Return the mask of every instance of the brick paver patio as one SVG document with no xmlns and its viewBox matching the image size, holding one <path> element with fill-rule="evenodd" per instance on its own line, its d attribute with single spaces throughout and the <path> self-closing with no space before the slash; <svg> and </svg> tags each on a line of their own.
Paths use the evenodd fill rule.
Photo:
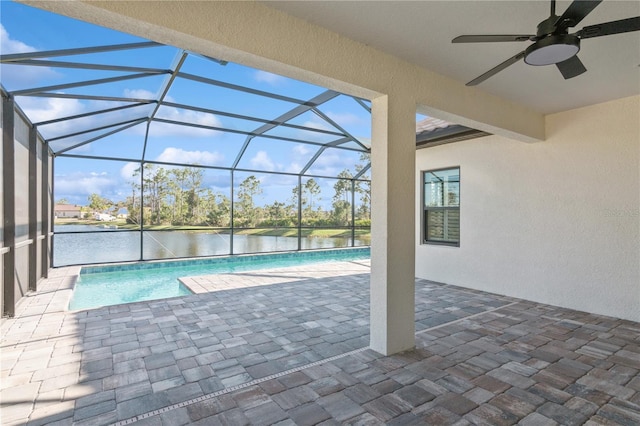
<svg viewBox="0 0 640 426">
<path fill-rule="evenodd" d="M 3 424 L 76 424 L 227 425 L 395 424 L 568 425 L 576 424 L 640 425 L 640 324 L 416 279 L 416 349 L 387 358 L 367 349 L 369 326 L 369 270 L 367 262 L 339 262 L 292 268 L 183 279 L 197 294 L 183 297 L 73 312 L 64 311 L 79 268 L 56 269 L 35 296 L 29 296 L 20 304 L 16 318 L 3 320 L 0 382 Z"/>
</svg>

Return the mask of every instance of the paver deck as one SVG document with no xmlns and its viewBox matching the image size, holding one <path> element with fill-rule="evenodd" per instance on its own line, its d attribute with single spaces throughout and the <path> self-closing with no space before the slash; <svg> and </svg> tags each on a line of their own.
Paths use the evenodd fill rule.
<svg viewBox="0 0 640 426">
<path fill-rule="evenodd" d="M 182 297 L 72 312 L 64 310 L 79 268 L 56 269 L 35 295 L 24 298 L 15 318 L 2 321 L 0 388 L 2 424 L 150 424 L 154 425 L 331 424 L 455 424 L 459 425 L 640 424 L 640 324 L 416 279 L 416 350 L 385 357 L 367 348 L 369 327 L 369 270 L 367 262 L 339 262 L 298 267 L 183 279 L 197 294 Z"/>
</svg>

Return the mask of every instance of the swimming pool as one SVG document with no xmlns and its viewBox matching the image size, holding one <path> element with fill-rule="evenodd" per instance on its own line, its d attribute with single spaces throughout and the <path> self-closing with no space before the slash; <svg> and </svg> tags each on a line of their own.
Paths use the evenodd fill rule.
<svg viewBox="0 0 640 426">
<path fill-rule="evenodd" d="M 344 261 L 368 259 L 370 255 L 370 248 L 361 248 L 282 253 L 185 260 L 96 266 L 83 267 L 75 287 L 69 306 L 69 310 L 80 310 L 134 302 L 167 298 L 192 294 L 190 290 L 178 281 L 180 277 L 244 271 L 293 266 L 305 263 L 316 263 L 334 261 Z"/>
</svg>

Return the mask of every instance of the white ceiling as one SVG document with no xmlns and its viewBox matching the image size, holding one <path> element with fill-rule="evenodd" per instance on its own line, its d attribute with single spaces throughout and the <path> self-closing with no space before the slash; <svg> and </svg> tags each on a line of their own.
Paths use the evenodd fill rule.
<svg viewBox="0 0 640 426">
<path fill-rule="evenodd" d="M 526 48 L 531 42 L 456 44 L 450 43 L 454 37 L 464 34 L 535 34 L 537 24 L 550 15 L 550 1 L 450 1 L 267 1 L 266 5 L 303 19 L 385 52 L 465 83 L 471 80 Z M 566 81 L 555 66 L 533 67 L 520 61 L 477 86 L 479 89 L 519 103 L 543 113 L 552 113 L 633 95 L 640 94 L 640 31 L 582 40 L 579 56 L 588 72 Z M 640 2 L 605 0 L 570 33 L 586 26 L 640 15 Z M 558 1 L 556 14 L 561 15 L 571 1 Z"/>
</svg>

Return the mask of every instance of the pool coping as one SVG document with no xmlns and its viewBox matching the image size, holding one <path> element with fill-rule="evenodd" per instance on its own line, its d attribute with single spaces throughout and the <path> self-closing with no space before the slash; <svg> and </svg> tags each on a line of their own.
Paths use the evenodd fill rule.
<svg viewBox="0 0 640 426">
<path fill-rule="evenodd" d="M 281 266 L 243 271 L 225 272 L 209 274 L 194 275 L 177 278 L 179 282 L 195 294 L 203 294 L 240 288 L 257 287 L 287 283 L 299 281 L 304 274 L 309 271 L 317 271 L 317 268 L 328 263 L 340 263 L 344 264 L 343 272 L 349 271 L 349 265 L 353 265 L 370 269 L 370 258 L 365 259 L 350 259 L 338 260 L 332 259 L 325 262 L 308 263 L 299 265 Z M 237 281 L 238 277 L 244 275 L 246 284 L 239 287 Z M 331 276 L 341 275 L 340 273 L 334 272 Z M 272 274 L 277 271 L 277 275 Z M 233 284 L 229 285 L 230 280 Z"/>
<path fill-rule="evenodd" d="M 353 247 L 291 251 L 232 255 L 222 256 L 173 259 L 164 259 L 144 261 L 87 265 L 77 265 L 54 268 L 58 270 L 77 269 L 77 272 L 70 274 L 71 278 L 67 288 L 57 291 L 56 295 L 60 292 L 60 302 L 63 306 L 61 310 L 67 312 L 77 312 L 108 307 L 160 300 L 165 300 L 180 297 L 187 297 L 191 295 L 182 295 L 153 299 L 76 309 L 69 309 L 77 281 L 83 273 L 87 275 L 131 270 L 139 270 L 158 269 L 178 266 L 214 264 L 237 262 L 250 262 L 257 259 L 263 260 L 267 257 L 280 258 L 290 258 L 302 255 L 313 257 L 319 257 L 331 252 L 342 253 L 346 251 L 366 253 L 370 255 L 370 246 Z M 176 278 L 178 282 L 189 290 L 193 294 L 203 294 L 215 291 L 225 290 L 225 288 L 208 288 L 196 282 L 200 278 L 206 278 L 217 275 L 236 274 L 240 272 L 220 273 L 193 275 Z M 355 260 L 351 259 L 338 260 L 330 259 L 325 262 L 349 262 Z M 258 269 L 265 271 L 271 268 Z M 259 285 L 269 285 L 265 283 Z"/>
<path fill-rule="evenodd" d="M 266 257 L 295 257 L 303 254 L 310 257 L 321 256 L 331 252 L 360 251 L 370 253 L 370 246 L 361 246 L 357 247 L 352 247 L 321 249 L 270 252 L 266 253 L 254 253 L 223 255 L 219 256 L 196 257 L 173 259 L 159 259 L 127 262 L 105 263 L 86 265 L 77 265 L 80 269 L 80 274 L 86 274 L 121 271 L 127 270 L 150 269 L 190 265 L 207 264 L 227 263 L 231 261 L 238 262 L 249 262 L 258 259 L 263 259 Z M 63 268 L 68 266 L 60 266 Z"/>
</svg>

